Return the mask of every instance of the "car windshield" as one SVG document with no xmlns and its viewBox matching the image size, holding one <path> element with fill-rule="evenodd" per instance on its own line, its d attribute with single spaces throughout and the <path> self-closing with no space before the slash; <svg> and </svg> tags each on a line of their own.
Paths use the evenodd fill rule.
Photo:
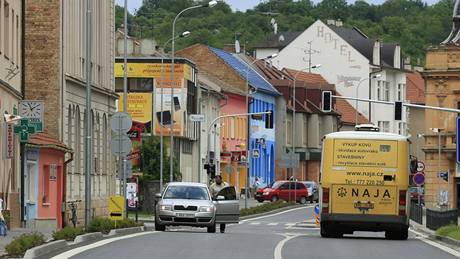
<svg viewBox="0 0 460 259">
<path fill-rule="evenodd" d="M 207 191 L 205 187 L 191 186 L 169 186 L 165 192 L 163 199 L 179 199 L 200 200 L 209 200 L 209 196 Z"/>
<path fill-rule="evenodd" d="M 273 184 L 271 188 L 274 189 L 275 189 L 282 185 L 284 182 L 277 182 L 273 183 Z"/>
<path fill-rule="evenodd" d="M 312 183 L 308 182 L 303 182 L 306 186 L 308 188 L 312 188 Z"/>
</svg>

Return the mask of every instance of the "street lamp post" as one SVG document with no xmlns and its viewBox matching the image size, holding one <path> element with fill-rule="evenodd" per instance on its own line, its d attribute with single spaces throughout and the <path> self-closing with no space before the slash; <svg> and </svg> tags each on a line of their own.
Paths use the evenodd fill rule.
<svg viewBox="0 0 460 259">
<path fill-rule="evenodd" d="M 85 140 L 85 227 L 88 228 L 91 220 L 91 183 L 92 143 L 92 129 L 91 106 L 91 56 L 92 24 L 91 18 L 92 14 L 91 8 L 92 4 L 92 0 L 86 0 L 86 56 L 85 60 L 86 68 L 86 79 L 86 117 Z M 126 11 L 127 0 L 125 0 L 125 13 Z M 125 64 L 125 79 L 126 77 L 126 62 Z"/>
<path fill-rule="evenodd" d="M 318 65 L 311 66 L 311 60 L 309 63 L 309 67 L 306 69 L 301 70 L 297 71 L 294 77 L 293 84 L 292 106 L 293 112 L 292 121 L 293 119 L 292 128 L 292 145 L 291 160 L 291 164 L 294 157 L 295 151 L 295 139 L 296 119 L 296 110 L 295 106 L 296 102 L 295 94 L 296 86 L 296 80 L 298 75 L 306 70 L 310 73 L 311 73 L 311 69 L 315 69 L 321 67 L 321 64 L 316 64 Z M 296 177 L 296 175 L 294 167 L 292 167 L 292 177 L 295 181 Z M 293 187 L 295 188 L 294 195 L 294 199 L 296 202 L 296 185 Z M 308 96 L 306 92 L 306 98 L 308 102 Z M 290 189 L 291 185 L 289 185 Z M 290 200 L 290 195 L 289 198 Z"/>
<path fill-rule="evenodd" d="M 250 151 L 251 151 L 250 144 L 250 115 L 248 115 L 247 118 L 247 122 L 246 151 L 246 168 L 247 166 L 246 175 L 245 197 L 245 208 L 249 207 L 248 206 L 247 204 L 249 187 L 250 167 L 251 156 Z M 251 66 L 255 63 L 260 60 L 269 60 L 274 58 L 278 56 L 278 55 L 279 54 L 275 53 L 271 55 L 261 59 L 256 59 L 246 66 L 246 95 L 245 106 L 248 110 L 248 113 L 251 113 L 249 105 L 249 71 Z"/>
<path fill-rule="evenodd" d="M 163 167 L 164 163 L 163 158 L 164 157 L 163 150 L 163 111 L 164 83 L 164 64 L 165 54 L 162 55 L 161 64 L 161 84 L 160 105 L 160 191 L 164 190 L 163 189 Z M 189 31 L 186 31 L 181 34 L 177 36 L 174 37 L 176 38 L 182 38 L 187 37 L 191 34 L 190 33 Z M 167 45 L 174 39 L 170 38 L 163 46 L 163 51 Z"/>
<path fill-rule="evenodd" d="M 170 180 L 172 183 L 173 179 L 173 162 L 174 152 L 173 154 L 174 146 L 173 134 L 174 118 L 174 83 L 175 83 L 174 79 L 175 65 L 174 67 L 175 57 L 175 26 L 176 22 L 180 15 L 187 11 L 198 8 L 207 7 L 212 7 L 216 5 L 217 5 L 217 1 L 213 0 L 205 4 L 189 7 L 185 9 L 178 13 L 174 19 L 172 29 L 172 49 L 171 53 L 172 55 L 171 68 L 172 66 L 171 75 L 171 94 L 170 98 L 171 104 L 171 116 L 170 139 Z"/>
<path fill-rule="evenodd" d="M 363 81 L 374 79 L 376 78 L 380 78 L 381 76 L 381 74 L 377 74 L 370 77 L 365 78 L 359 81 L 359 82 L 356 88 L 356 98 L 358 98 L 359 88 L 359 87 Z M 355 113 L 355 126 L 357 125 L 358 117 L 358 100 L 356 100 Z"/>
</svg>

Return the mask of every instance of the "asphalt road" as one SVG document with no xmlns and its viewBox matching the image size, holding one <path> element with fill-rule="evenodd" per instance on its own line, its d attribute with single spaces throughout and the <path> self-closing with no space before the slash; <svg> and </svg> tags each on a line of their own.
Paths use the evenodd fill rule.
<svg viewBox="0 0 460 259">
<path fill-rule="evenodd" d="M 384 240 L 384 233 L 356 233 L 340 239 L 330 239 L 320 238 L 319 229 L 305 226 L 314 224 L 312 205 L 280 214 L 243 221 L 236 225 L 227 226 L 227 231 L 223 234 L 219 233 L 213 234 L 206 233 L 206 229 L 198 229 L 186 227 L 178 227 L 170 228 L 165 232 L 151 232 L 138 234 L 112 242 L 106 241 L 94 243 L 88 247 L 75 250 L 59 255 L 54 258 L 78 258 L 111 259 L 118 258 L 122 259 L 149 258 L 162 258 L 173 259 L 177 258 L 198 259 L 214 258 L 231 259 L 239 258 L 262 259 L 273 258 L 277 259 L 306 258 L 382 258 L 386 259 L 391 258 L 456 258 L 460 253 L 451 250 L 451 254 L 445 251 L 450 249 L 444 247 L 440 248 L 412 232 L 408 241 L 394 241 Z"/>
</svg>

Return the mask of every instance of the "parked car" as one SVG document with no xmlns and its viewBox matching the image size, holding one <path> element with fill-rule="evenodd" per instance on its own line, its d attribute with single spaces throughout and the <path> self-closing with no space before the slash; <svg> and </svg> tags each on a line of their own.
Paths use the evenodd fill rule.
<svg viewBox="0 0 460 259">
<path fill-rule="evenodd" d="M 412 202 L 418 202 L 420 196 L 421 205 L 422 204 L 424 204 L 424 189 L 421 187 L 410 187 L 409 192 L 410 194 L 410 198 Z"/>
<path fill-rule="evenodd" d="M 309 195 L 307 188 L 304 183 L 300 182 L 286 181 L 277 181 L 269 188 L 265 188 L 257 190 L 255 197 L 256 200 L 260 202 L 266 201 L 266 200 L 274 202 L 278 200 L 282 200 L 289 201 L 294 199 L 304 205 L 307 202 Z"/>
<path fill-rule="evenodd" d="M 303 181 L 302 184 L 303 182 L 306 186 L 308 191 L 309 196 L 308 198 L 311 203 L 316 202 L 316 204 L 319 200 L 319 194 L 318 190 L 319 188 L 317 183 L 313 181 Z"/>
<path fill-rule="evenodd" d="M 198 227 L 206 227 L 209 233 L 216 233 L 216 224 L 225 223 L 239 223 L 239 202 L 237 198 L 235 189 L 232 185 L 223 189 L 217 194 L 215 201 L 212 198 L 207 185 L 199 183 L 173 182 L 167 185 L 162 193 L 156 194 L 157 204 L 155 208 L 155 231 L 165 231 L 167 226 L 177 226 L 182 225 Z"/>
</svg>

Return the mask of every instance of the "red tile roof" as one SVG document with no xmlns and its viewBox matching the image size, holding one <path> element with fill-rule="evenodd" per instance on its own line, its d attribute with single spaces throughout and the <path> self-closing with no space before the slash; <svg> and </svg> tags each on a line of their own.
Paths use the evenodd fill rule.
<svg viewBox="0 0 460 259">
<path fill-rule="evenodd" d="M 351 105 L 344 99 L 338 99 L 337 97 L 336 102 L 336 109 L 341 115 L 341 120 L 344 124 L 349 125 L 353 125 L 355 124 L 356 116 L 356 109 Z M 364 116 L 360 113 L 358 111 L 358 124 L 365 124 L 369 123 L 369 120 Z"/>
<path fill-rule="evenodd" d="M 411 103 L 420 104 L 425 104 L 425 84 L 424 80 L 422 76 L 419 72 L 415 71 L 413 72 L 406 73 L 406 99 L 410 101 Z"/>
<path fill-rule="evenodd" d="M 28 145 L 30 145 L 42 147 L 46 147 L 61 150 L 67 152 L 71 152 L 71 149 L 70 149 L 63 143 L 52 136 L 46 133 L 37 133 L 30 137 L 29 142 L 28 140 Z"/>
<path fill-rule="evenodd" d="M 328 85 L 330 85 L 320 74 L 305 72 L 292 69 L 288 69 L 286 68 L 282 70 L 286 72 L 293 78 L 297 75 L 296 80 L 302 81 L 308 84 Z"/>
</svg>

